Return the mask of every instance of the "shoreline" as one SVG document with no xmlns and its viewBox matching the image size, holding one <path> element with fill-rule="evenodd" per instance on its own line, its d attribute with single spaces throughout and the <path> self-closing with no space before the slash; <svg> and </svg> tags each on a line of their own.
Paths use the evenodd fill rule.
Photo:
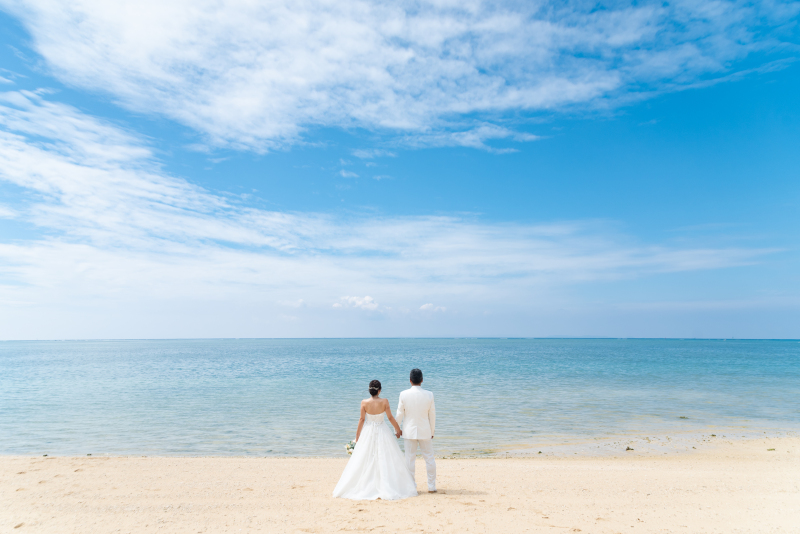
<svg viewBox="0 0 800 534">
<path fill-rule="evenodd" d="M 662 433 L 632 433 L 591 437 L 555 437 L 537 442 L 512 444 L 478 450 L 472 455 L 471 451 L 455 452 L 436 452 L 436 459 L 490 459 L 576 456 L 590 458 L 663 454 L 690 454 L 720 446 L 762 439 L 800 439 L 800 430 L 787 430 L 783 431 L 729 427 L 710 427 L 702 431 L 690 430 Z M 44 454 L 0 453 L 0 458 L 80 458 L 84 456 L 96 458 L 204 458 L 281 459 L 348 459 L 344 453 L 335 455 L 302 455 L 216 454 L 170 453 L 145 454 L 135 453 L 48 453 Z"/>
<path fill-rule="evenodd" d="M 400 501 L 348 501 L 329 496 L 345 464 L 346 458 L 82 456 L 78 457 L 0 456 L 0 532 L 170 532 L 181 533 L 246 532 L 337 532 L 344 530 L 383 532 L 758 532 L 791 532 L 800 521 L 800 438 L 795 437 L 767 438 L 714 443 L 686 454 L 621 454 L 613 457 L 567 456 L 454 459 L 437 459 L 439 495 L 426 494 Z M 418 459 L 416 477 L 420 491 L 424 483 L 424 463 Z"/>
</svg>

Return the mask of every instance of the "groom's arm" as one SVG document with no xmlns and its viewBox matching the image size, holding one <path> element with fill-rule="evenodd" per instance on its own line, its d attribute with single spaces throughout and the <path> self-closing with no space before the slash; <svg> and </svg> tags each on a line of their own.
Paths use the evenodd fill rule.
<svg viewBox="0 0 800 534">
<path fill-rule="evenodd" d="M 402 398 L 402 394 L 399 398 L 397 411 L 396 413 L 395 420 L 399 426 L 402 422 L 404 418 L 404 413 L 405 411 L 403 402 Z"/>
<path fill-rule="evenodd" d="M 433 439 L 435 432 L 435 421 L 436 417 L 435 408 L 435 403 L 433 399 L 432 400 L 430 407 L 428 416 L 431 430 L 431 438 Z"/>
</svg>

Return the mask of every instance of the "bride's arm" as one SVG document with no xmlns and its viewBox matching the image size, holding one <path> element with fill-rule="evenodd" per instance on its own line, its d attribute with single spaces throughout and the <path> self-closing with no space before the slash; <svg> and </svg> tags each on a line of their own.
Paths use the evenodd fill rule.
<svg viewBox="0 0 800 534">
<path fill-rule="evenodd" d="M 365 417 L 366 413 L 365 407 L 362 403 L 361 407 L 359 423 L 358 424 L 356 438 L 356 442 L 358 441 L 361 432 L 365 421 Z"/>
<path fill-rule="evenodd" d="M 398 438 L 403 434 L 397 422 L 392 414 L 389 402 L 390 401 L 386 400 L 385 412 L 390 422 L 395 429 L 395 433 Z"/>
</svg>

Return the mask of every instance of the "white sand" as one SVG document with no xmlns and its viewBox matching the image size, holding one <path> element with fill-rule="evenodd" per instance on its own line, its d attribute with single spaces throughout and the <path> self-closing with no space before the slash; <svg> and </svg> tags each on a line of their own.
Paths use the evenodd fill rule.
<svg viewBox="0 0 800 534">
<path fill-rule="evenodd" d="M 344 531 L 463 533 L 571 532 L 598 533 L 669 532 L 693 533 L 706 532 L 800 532 L 800 438 L 776 438 L 713 444 L 688 454 L 650 454 L 634 451 L 614 457 L 541 457 L 505 459 L 438 459 L 440 493 L 394 502 L 353 502 L 329 497 L 346 459 L 170 458 L 0 457 L 0 532 L 105 533 L 339 532 Z M 423 489 L 424 467 L 418 460 L 417 483 Z"/>
</svg>

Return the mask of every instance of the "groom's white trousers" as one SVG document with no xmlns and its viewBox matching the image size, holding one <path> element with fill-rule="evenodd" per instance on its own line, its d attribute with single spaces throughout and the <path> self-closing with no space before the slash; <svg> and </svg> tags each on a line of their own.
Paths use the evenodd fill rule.
<svg viewBox="0 0 800 534">
<path fill-rule="evenodd" d="M 436 467 L 431 439 L 404 439 L 405 457 L 411 474 L 415 479 L 415 464 L 417 447 L 419 447 L 426 464 L 428 487 L 429 491 L 435 491 L 436 487 Z"/>
</svg>

